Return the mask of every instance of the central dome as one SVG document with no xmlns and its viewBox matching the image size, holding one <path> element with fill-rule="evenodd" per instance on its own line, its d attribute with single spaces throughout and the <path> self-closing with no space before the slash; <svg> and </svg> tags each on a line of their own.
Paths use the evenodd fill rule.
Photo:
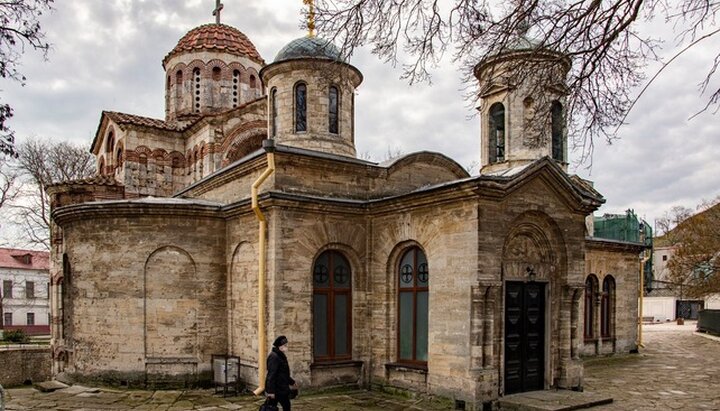
<svg viewBox="0 0 720 411">
<path fill-rule="evenodd" d="M 187 52 L 197 52 L 207 50 L 211 51 L 226 52 L 232 54 L 244 56 L 262 65 L 264 61 L 253 44 L 246 35 L 235 28 L 224 24 L 205 24 L 193 29 L 183 36 L 175 47 L 163 60 L 163 66 L 174 56 Z"/>
<path fill-rule="evenodd" d="M 346 61 L 341 57 L 341 51 L 330 41 L 315 37 L 301 37 L 290 42 L 280 50 L 274 60 L 276 62 L 294 59 L 313 58 L 327 59 L 344 62 Z"/>
</svg>

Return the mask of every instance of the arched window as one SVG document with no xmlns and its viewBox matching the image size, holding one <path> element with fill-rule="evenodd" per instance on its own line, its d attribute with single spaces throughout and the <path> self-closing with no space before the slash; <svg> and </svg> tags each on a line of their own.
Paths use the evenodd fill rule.
<svg viewBox="0 0 720 411">
<path fill-rule="evenodd" d="M 113 153 L 114 149 L 114 133 L 111 131 L 108 135 L 107 139 L 106 148 L 106 152 L 109 153 Z"/>
<path fill-rule="evenodd" d="M 295 132 L 303 132 L 307 131 L 307 104 L 306 100 L 307 92 L 307 88 L 306 84 L 302 83 L 298 83 L 295 87 L 294 93 L 295 99 Z"/>
<path fill-rule="evenodd" d="M 313 267 L 313 352 L 315 361 L 321 361 L 351 359 L 352 355 L 351 346 L 352 337 L 351 270 L 350 265 L 347 260 L 339 251 L 329 250 L 322 253 L 316 260 Z"/>
<path fill-rule="evenodd" d="M 234 70 L 233 73 L 233 87 L 232 85 L 233 93 L 233 108 L 238 107 L 239 95 L 240 73 L 240 71 L 238 70 Z"/>
<path fill-rule="evenodd" d="M 556 100 L 551 103 L 551 122 L 552 144 L 552 158 L 558 161 L 565 161 L 564 157 L 563 136 L 563 109 L 561 103 Z"/>
<path fill-rule="evenodd" d="M 194 101 L 195 101 L 194 107 L 196 113 L 200 112 L 201 102 L 201 84 L 200 69 L 196 67 L 193 71 L 194 84 L 195 94 L 194 92 L 195 97 Z"/>
<path fill-rule="evenodd" d="M 99 161 L 98 162 L 98 174 L 102 175 L 105 174 L 105 161 L 104 157 L 100 157 Z"/>
<path fill-rule="evenodd" d="M 175 75 L 175 104 L 176 110 L 180 110 L 182 106 L 183 86 L 183 74 L 182 70 L 178 70 Z"/>
<path fill-rule="evenodd" d="M 423 251 L 418 247 L 412 247 L 403 254 L 398 265 L 398 361 L 423 365 L 427 363 L 428 353 L 429 271 L 427 259 Z"/>
<path fill-rule="evenodd" d="M 601 338 L 612 338 L 613 332 L 615 297 L 615 282 L 612 276 L 609 275 L 604 278 L 601 299 L 601 308 L 600 312 L 601 320 Z"/>
<path fill-rule="evenodd" d="M 222 71 L 220 67 L 216 66 L 212 68 L 212 77 L 213 81 L 220 81 L 222 76 Z"/>
<path fill-rule="evenodd" d="M 490 107 L 489 114 L 489 162 L 492 163 L 505 161 L 505 111 L 502 103 L 495 103 Z"/>
<path fill-rule="evenodd" d="M 147 166 L 147 156 L 145 153 L 141 153 L 138 157 L 138 161 L 139 165 L 143 166 Z"/>
<path fill-rule="evenodd" d="M 275 137 L 277 132 L 277 88 L 272 88 L 270 95 L 271 119 L 270 123 L 271 131 L 271 137 Z"/>
<path fill-rule="evenodd" d="M 120 146 L 117 151 L 116 160 L 117 158 L 116 164 L 116 168 L 120 168 L 122 166 L 123 160 L 123 150 L 122 146 Z"/>
<path fill-rule="evenodd" d="M 339 104 L 339 97 L 338 88 L 334 86 L 330 86 L 328 96 L 328 115 L 329 127 L 328 132 L 336 134 L 339 132 L 339 114 L 338 110 Z"/>
<path fill-rule="evenodd" d="M 584 337 L 587 341 L 595 338 L 595 331 L 594 322 L 595 318 L 594 307 L 595 301 L 597 297 L 598 281 L 596 275 L 589 275 L 586 280 L 585 285 L 585 295 L 584 318 Z"/>
<path fill-rule="evenodd" d="M 256 78 L 254 75 L 250 75 L 249 80 L 249 86 L 251 90 L 254 90 L 256 87 Z"/>
</svg>

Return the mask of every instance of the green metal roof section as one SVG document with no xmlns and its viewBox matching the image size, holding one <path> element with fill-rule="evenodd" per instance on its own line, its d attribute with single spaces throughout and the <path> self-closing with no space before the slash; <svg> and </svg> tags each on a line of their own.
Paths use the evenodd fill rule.
<svg viewBox="0 0 720 411">
<path fill-rule="evenodd" d="M 652 227 L 645 220 L 638 218 L 633 209 L 629 209 L 623 214 L 605 214 L 601 216 L 593 218 L 594 228 L 594 237 L 608 239 L 637 243 L 641 243 L 648 247 L 649 258 L 643 269 L 645 280 L 645 288 L 649 288 L 653 279 L 652 266 L 652 258 L 653 236 Z"/>
</svg>

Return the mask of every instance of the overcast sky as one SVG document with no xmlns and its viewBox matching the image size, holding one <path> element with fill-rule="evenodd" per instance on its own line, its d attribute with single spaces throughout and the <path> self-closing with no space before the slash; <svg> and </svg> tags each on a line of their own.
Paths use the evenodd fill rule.
<svg viewBox="0 0 720 411">
<path fill-rule="evenodd" d="M 214 0 L 62 0 L 57 2 L 53 12 L 41 20 L 52 47 L 46 62 L 32 50 L 25 55 L 21 71 L 28 77 L 25 88 L 2 79 L 0 98 L 14 107 L 16 115 L 8 124 L 16 131 L 19 142 L 30 136 L 90 144 L 103 109 L 159 118 L 164 118 L 164 74 L 160 61 L 187 31 L 199 25 L 213 21 Z M 591 169 L 579 168 L 569 170 L 591 180 L 608 201 L 599 211 L 615 213 L 631 208 L 651 223 L 675 204 L 693 208 L 704 199 L 712 199 L 720 193 L 720 114 L 704 113 L 688 121 L 706 102 L 706 98 L 699 95 L 698 86 L 720 46 L 720 38 L 708 40 L 679 59 L 651 86 L 632 112 L 612 146 L 597 141 Z M 365 75 L 356 97 L 356 141 L 358 153 L 369 153 L 376 161 L 384 158 L 389 150 L 407 153 L 422 150 L 442 152 L 466 167 L 479 159 L 479 120 L 464 100 L 459 71 L 449 60 L 433 72 L 433 84 L 408 85 L 399 79 L 401 72 L 362 50 L 350 61 Z M 271 62 L 279 49 L 288 42 L 306 33 L 299 28 L 302 0 L 224 0 L 223 22 L 236 27 L 247 35 L 267 62 Z M 654 26 L 655 33 L 673 42 L 670 27 Z M 570 153 L 571 161 L 580 154 Z"/>
</svg>

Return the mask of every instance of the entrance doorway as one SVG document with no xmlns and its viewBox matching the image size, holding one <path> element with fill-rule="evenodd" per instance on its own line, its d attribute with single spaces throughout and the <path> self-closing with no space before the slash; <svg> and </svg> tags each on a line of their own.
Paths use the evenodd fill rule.
<svg viewBox="0 0 720 411">
<path fill-rule="evenodd" d="M 545 291 L 545 283 L 506 282 L 505 305 L 504 376 L 505 395 L 520 392 L 531 391 L 544 389 Z"/>
</svg>

